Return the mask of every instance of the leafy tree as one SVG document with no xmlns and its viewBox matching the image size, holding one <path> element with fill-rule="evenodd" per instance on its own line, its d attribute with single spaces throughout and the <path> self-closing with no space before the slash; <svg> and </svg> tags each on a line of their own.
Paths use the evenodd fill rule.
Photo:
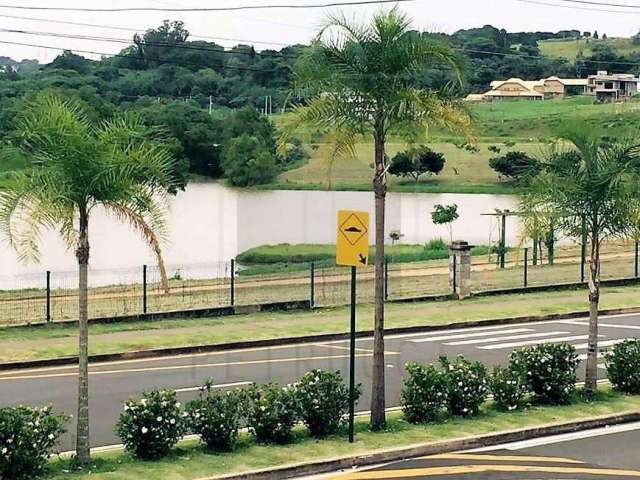
<svg viewBox="0 0 640 480">
<path fill-rule="evenodd" d="M 266 183 L 272 180 L 276 175 L 278 171 L 274 155 L 264 145 L 257 137 L 244 134 L 231 140 L 225 148 L 223 161 L 222 165 L 225 175 L 229 180 L 232 185 L 244 187 Z"/>
<path fill-rule="evenodd" d="M 90 461 L 88 359 L 88 267 L 90 248 L 88 232 L 91 213 L 100 207 L 138 231 L 156 255 L 163 281 L 167 285 L 160 243 L 165 227 L 163 197 L 172 188 L 174 162 L 163 146 L 146 141 L 144 124 L 134 117 L 117 118 L 92 125 L 77 104 L 50 94 L 43 94 L 30 104 L 19 123 L 19 130 L 23 137 L 21 151 L 30 161 L 32 168 L 15 173 L 13 179 L 0 194 L 0 225 L 21 259 L 37 259 L 39 255 L 38 241 L 42 229 L 57 229 L 69 248 L 75 250 L 79 271 L 79 380 L 76 447 L 77 461 L 84 466 Z"/>
<path fill-rule="evenodd" d="M 453 243 L 453 239 L 452 226 L 453 222 L 459 218 L 458 210 L 458 206 L 455 204 L 447 205 L 435 204 L 433 213 L 431 211 L 431 217 L 434 224 L 439 225 L 446 225 L 449 231 L 450 239 L 450 243 Z"/>
<path fill-rule="evenodd" d="M 606 238 L 624 237 L 632 233 L 639 217 L 640 207 L 640 190 L 639 186 L 640 145 L 636 142 L 621 140 L 604 144 L 597 137 L 593 128 L 586 125 L 573 125 L 567 127 L 559 137 L 571 143 L 573 154 L 569 155 L 554 150 L 542 163 L 540 174 L 534 178 L 522 199 L 522 211 L 529 215 L 545 214 L 553 217 L 555 230 L 573 238 L 581 238 L 584 232 L 590 246 L 589 261 L 589 301 L 590 305 L 588 347 L 586 370 L 585 393 L 592 398 L 597 389 L 598 313 L 600 294 L 600 246 Z"/>
<path fill-rule="evenodd" d="M 294 119 L 297 125 L 309 124 L 329 132 L 335 140 L 336 151 L 353 152 L 355 138 L 362 134 L 374 139 L 373 188 L 375 200 L 375 285 L 374 332 L 371 413 L 371 426 L 375 431 L 385 426 L 384 299 L 384 264 L 386 185 L 387 162 L 385 148 L 390 133 L 424 132 L 428 124 L 438 123 L 451 127 L 467 128 L 470 122 L 468 114 L 446 93 L 418 88 L 415 76 L 424 66 L 446 66 L 459 75 L 462 70 L 462 61 L 456 52 L 448 45 L 430 36 L 424 36 L 412 30 L 410 20 L 397 9 L 374 14 L 370 24 L 360 25 L 352 22 L 340 14 L 330 16 L 311 47 L 296 67 L 298 87 L 310 98 L 307 104 L 296 109 Z"/>
<path fill-rule="evenodd" d="M 503 176 L 519 182 L 523 182 L 536 175 L 539 170 L 539 162 L 535 159 L 524 152 L 520 151 L 508 151 L 505 155 L 493 157 L 488 161 L 491 168 Z"/>
<path fill-rule="evenodd" d="M 388 173 L 396 176 L 411 177 L 417 183 L 422 175 L 426 173 L 439 174 L 444 167 L 446 160 L 442 153 L 435 152 L 426 147 L 420 147 L 401 152 L 395 155 L 389 167 Z"/>
</svg>

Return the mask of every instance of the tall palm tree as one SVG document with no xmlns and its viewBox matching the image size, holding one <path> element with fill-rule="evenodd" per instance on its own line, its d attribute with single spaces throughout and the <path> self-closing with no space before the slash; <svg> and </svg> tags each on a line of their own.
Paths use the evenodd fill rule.
<svg viewBox="0 0 640 480">
<path fill-rule="evenodd" d="M 53 94 L 45 93 L 37 97 L 28 107 L 19 122 L 20 150 L 30 161 L 30 169 L 16 173 L 10 185 L 0 193 L 0 224 L 21 259 L 37 260 L 39 255 L 39 239 L 42 229 L 56 229 L 70 249 L 74 249 L 79 268 L 79 369 L 76 451 L 79 465 L 86 465 L 90 460 L 88 358 L 88 266 L 90 254 L 89 223 L 92 212 L 99 207 L 137 230 L 155 253 L 165 286 L 166 275 L 162 259 L 160 241 L 165 230 L 164 203 L 168 190 L 174 189 L 174 160 L 165 148 L 146 139 L 144 125 L 134 117 L 112 119 L 93 126 L 77 103 L 63 99 Z"/>
<path fill-rule="evenodd" d="M 296 66 L 297 87 L 312 99 L 307 104 L 296 109 L 293 124 L 314 126 L 329 132 L 335 144 L 334 153 L 353 153 L 355 140 L 360 136 L 372 136 L 375 149 L 373 168 L 373 188 L 375 199 L 375 281 L 374 348 L 372 383 L 371 426 L 376 430 L 385 425 L 384 305 L 384 255 L 386 178 L 388 166 L 384 147 L 391 133 L 414 139 L 432 123 L 467 131 L 471 118 L 448 93 L 420 88 L 416 77 L 427 67 L 443 67 L 451 71 L 456 81 L 460 82 L 463 65 L 460 57 L 452 48 L 431 36 L 411 30 L 409 18 L 396 9 L 375 14 L 370 24 L 362 25 L 350 21 L 340 14 L 329 16 L 310 48 Z"/>
<path fill-rule="evenodd" d="M 569 145 L 568 149 L 553 149 L 541 163 L 541 170 L 526 189 L 521 202 L 521 210 L 531 218 L 552 218 L 555 229 L 571 238 L 578 239 L 584 236 L 589 246 L 588 298 L 590 309 L 585 384 L 585 394 L 591 398 L 597 392 L 598 315 L 600 296 L 600 249 L 603 241 L 612 238 L 626 238 L 636 234 L 640 213 L 640 145 L 637 141 L 621 139 L 604 143 L 593 128 L 587 125 L 567 125 L 560 133 L 560 139 Z"/>
</svg>

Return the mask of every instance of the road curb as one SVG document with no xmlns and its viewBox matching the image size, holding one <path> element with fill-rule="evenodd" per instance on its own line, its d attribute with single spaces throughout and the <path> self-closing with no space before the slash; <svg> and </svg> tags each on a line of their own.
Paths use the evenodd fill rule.
<svg viewBox="0 0 640 480">
<path fill-rule="evenodd" d="M 580 421 L 548 425 L 542 427 L 530 428 L 464 438 L 448 441 L 422 444 L 406 447 L 356 455 L 335 458 L 312 462 L 288 465 L 271 469 L 265 469 L 236 474 L 202 478 L 198 480 L 275 480 L 316 475 L 404 460 L 424 456 L 448 453 L 485 447 L 555 435 L 570 433 L 640 421 L 640 412 L 629 412 L 612 416 L 597 417 Z"/>
<path fill-rule="evenodd" d="M 182 347 L 175 347 L 107 354 L 90 355 L 90 363 L 96 363 L 156 358 L 167 356 L 222 352 L 232 350 L 249 349 L 303 344 L 344 340 L 349 338 L 349 333 L 336 333 L 334 334 L 320 334 L 316 335 L 267 339 Z M 589 311 L 579 311 L 560 314 L 551 314 L 536 316 L 509 317 L 497 319 L 476 320 L 438 325 L 402 327 L 385 329 L 385 335 L 395 335 L 436 332 L 442 330 L 471 328 L 481 326 L 494 326 L 587 317 Z M 62 366 L 71 366 L 78 363 L 77 356 L 24 361 L 0 364 L 0 372 L 5 371 Z M 599 312 L 601 316 L 640 313 L 640 306 L 631 308 L 607 309 Z M 369 338 L 373 336 L 373 330 L 356 332 L 357 338 Z"/>
</svg>

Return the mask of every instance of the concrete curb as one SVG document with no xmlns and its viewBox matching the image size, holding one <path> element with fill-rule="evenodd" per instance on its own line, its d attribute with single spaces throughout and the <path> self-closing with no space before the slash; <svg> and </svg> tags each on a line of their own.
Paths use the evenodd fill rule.
<svg viewBox="0 0 640 480">
<path fill-rule="evenodd" d="M 322 334 L 298 337 L 285 337 L 261 340 L 244 341 L 216 344 L 166 348 L 107 354 L 90 355 L 90 363 L 96 363 L 155 358 L 167 356 L 222 352 L 232 350 L 249 349 L 334 341 L 345 340 L 349 338 L 349 333 L 336 333 L 334 334 Z M 395 335 L 436 332 L 442 330 L 471 328 L 481 326 L 494 326 L 587 317 L 589 311 L 579 311 L 560 314 L 550 314 L 538 316 L 532 316 L 510 317 L 499 319 L 476 320 L 438 325 L 402 327 L 385 329 L 385 335 Z M 0 372 L 5 371 L 62 366 L 71 366 L 77 364 L 78 360 L 76 356 L 47 359 L 15 362 L 0 364 Z M 631 308 L 607 309 L 599 312 L 602 316 L 640 313 L 640 306 Z M 357 338 L 370 338 L 374 335 L 372 330 L 357 332 Z"/>
<path fill-rule="evenodd" d="M 417 457 L 455 452 L 550 436 L 575 432 L 640 421 L 640 412 L 629 412 L 617 415 L 598 417 L 579 421 L 503 432 L 434 443 L 429 443 L 350 456 L 341 457 L 312 462 L 287 465 L 271 469 L 257 470 L 243 473 L 203 478 L 198 480 L 275 480 L 305 476 L 318 475 L 353 468 L 370 466 L 409 459 Z"/>
</svg>

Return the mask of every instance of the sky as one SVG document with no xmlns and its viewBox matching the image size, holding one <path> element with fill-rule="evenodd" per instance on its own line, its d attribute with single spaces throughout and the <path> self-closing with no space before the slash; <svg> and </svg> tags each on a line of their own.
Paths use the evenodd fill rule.
<svg viewBox="0 0 640 480">
<path fill-rule="evenodd" d="M 337 8 L 293 10 L 289 9 L 196 13 L 156 12 L 64 12 L 8 9 L 5 5 L 95 8 L 143 7 L 175 8 L 180 7 L 210 7 L 248 5 L 262 5 L 272 3 L 310 4 L 321 3 L 327 0 L 68 0 L 53 2 L 49 0 L 0 0 L 0 31 L 0 41 L 37 45 L 41 47 L 12 45 L 0 42 L 0 56 L 9 56 L 17 60 L 36 59 L 42 63 L 50 62 L 61 51 L 42 47 L 90 51 L 101 53 L 116 53 L 126 45 L 120 43 L 62 38 L 42 35 L 46 33 L 130 39 L 134 28 L 141 31 L 157 26 L 165 19 L 182 20 L 195 39 L 199 35 L 221 37 L 216 42 L 227 47 L 240 43 L 255 44 L 258 49 L 271 48 L 278 49 L 287 44 L 308 42 L 326 15 Z M 607 8 L 566 3 L 561 0 L 414 0 L 399 6 L 413 18 L 415 29 L 452 33 L 458 29 L 476 27 L 489 24 L 512 31 L 555 31 L 569 29 L 588 31 L 596 30 L 611 37 L 635 35 L 640 28 L 640 9 Z M 347 15 L 364 22 L 379 6 L 342 7 Z M 102 28 L 51 23 L 33 20 L 34 18 L 85 23 L 118 28 Z M 38 35 L 6 32 L 1 29 L 27 30 Z M 639 0 L 618 0 L 626 4 L 640 6 Z M 12 18 L 7 16 L 29 17 L 31 20 Z"/>
</svg>

